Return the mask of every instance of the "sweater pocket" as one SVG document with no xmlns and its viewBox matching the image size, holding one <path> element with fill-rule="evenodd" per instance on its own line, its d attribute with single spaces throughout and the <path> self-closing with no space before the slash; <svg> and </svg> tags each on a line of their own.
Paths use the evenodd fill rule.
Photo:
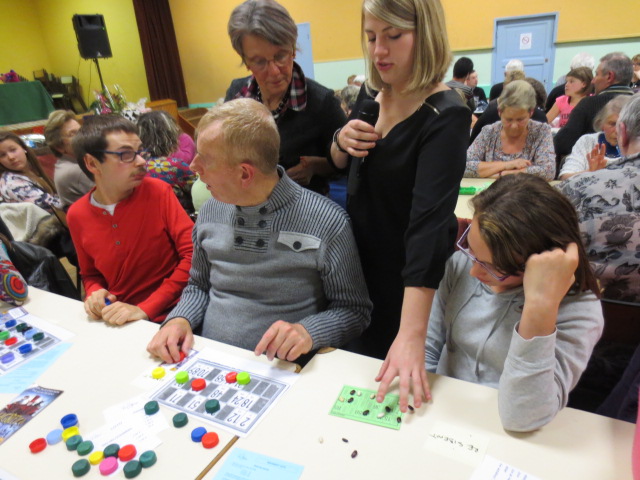
<svg viewBox="0 0 640 480">
<path fill-rule="evenodd" d="M 287 232 L 281 231 L 278 236 L 277 242 L 288 247 L 295 252 L 301 252 L 307 250 L 316 250 L 320 248 L 321 240 L 317 237 L 310 235 L 293 232 Z"/>
</svg>

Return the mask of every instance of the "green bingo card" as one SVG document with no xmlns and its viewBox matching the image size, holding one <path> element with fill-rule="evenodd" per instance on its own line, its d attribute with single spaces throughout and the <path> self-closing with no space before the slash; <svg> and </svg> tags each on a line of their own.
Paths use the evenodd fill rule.
<svg viewBox="0 0 640 480">
<path fill-rule="evenodd" d="M 394 394 L 387 394 L 383 403 L 377 403 L 375 398 L 377 391 L 344 385 L 329 414 L 336 416 L 393 429 L 399 430 L 401 426 L 404 414 L 400 412 L 398 403 L 399 397 Z"/>
</svg>

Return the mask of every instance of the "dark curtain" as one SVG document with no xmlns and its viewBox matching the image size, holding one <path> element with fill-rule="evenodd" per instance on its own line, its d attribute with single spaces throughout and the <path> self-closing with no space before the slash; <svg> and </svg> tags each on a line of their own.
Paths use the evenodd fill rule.
<svg viewBox="0 0 640 480">
<path fill-rule="evenodd" d="M 142 49 L 147 79 L 151 100 L 172 99 L 177 102 L 178 107 L 188 107 L 188 102 L 176 38 L 169 4 L 168 0 L 133 0 L 134 7 Z"/>
</svg>

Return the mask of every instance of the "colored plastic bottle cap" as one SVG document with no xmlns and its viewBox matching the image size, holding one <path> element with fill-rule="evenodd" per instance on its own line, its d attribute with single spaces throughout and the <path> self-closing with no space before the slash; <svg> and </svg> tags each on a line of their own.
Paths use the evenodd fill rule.
<svg viewBox="0 0 640 480">
<path fill-rule="evenodd" d="M 0 332 L 0 341 L 3 341 L 10 337 L 10 332 L 5 330 Z"/>
<path fill-rule="evenodd" d="M 188 416 L 184 413 L 181 412 L 173 416 L 173 423 L 174 427 L 179 428 L 184 427 L 188 422 Z"/>
<path fill-rule="evenodd" d="M 207 432 L 202 438 L 202 443 L 204 447 L 208 449 L 213 448 L 218 445 L 219 441 L 219 438 L 217 433 L 213 432 Z"/>
<path fill-rule="evenodd" d="M 18 347 L 19 353 L 23 355 L 30 353 L 32 351 L 33 347 L 31 343 L 27 343 Z"/>
<path fill-rule="evenodd" d="M 61 437 L 62 435 L 62 440 L 66 442 L 68 439 L 74 436 L 79 435 L 79 428 L 76 426 L 71 426 L 73 427 L 66 428 L 63 431 Z"/>
<path fill-rule="evenodd" d="M 110 457 L 117 457 L 120 449 L 119 445 L 114 443 L 115 444 L 111 444 L 106 447 L 105 448 L 103 453 L 105 458 Z"/>
<path fill-rule="evenodd" d="M 27 325 L 26 323 L 21 323 L 16 326 L 16 330 L 19 332 L 23 332 L 26 329 Z"/>
<path fill-rule="evenodd" d="M 181 371 L 176 374 L 175 379 L 178 384 L 182 384 L 186 383 L 189 379 L 189 377 L 188 372 L 184 371 Z"/>
<path fill-rule="evenodd" d="M 48 444 L 50 445 L 54 445 L 58 443 L 62 440 L 62 432 L 64 432 L 60 429 L 55 429 L 53 430 L 47 434 L 46 439 Z"/>
<path fill-rule="evenodd" d="M 10 346 L 16 344 L 18 340 L 18 338 L 16 337 L 11 337 L 4 341 L 6 346 Z"/>
<path fill-rule="evenodd" d="M 191 433 L 191 435 L 192 441 L 197 442 L 201 442 L 202 438 L 207 432 L 205 428 L 203 427 L 196 427 Z"/>
<path fill-rule="evenodd" d="M 102 461 L 99 466 L 100 473 L 104 476 L 109 475 L 117 470 L 118 466 L 118 461 L 116 457 L 109 456 Z"/>
<path fill-rule="evenodd" d="M 230 372 L 225 375 L 225 379 L 227 383 L 234 383 L 236 382 L 237 372 Z"/>
<path fill-rule="evenodd" d="M 179 355 L 179 362 L 182 362 L 186 357 L 186 355 L 184 351 L 180 350 Z"/>
<path fill-rule="evenodd" d="M 5 354 L 0 357 L 0 362 L 4 364 L 7 364 L 11 362 L 15 359 L 15 357 L 14 353 L 10 352 Z"/>
<path fill-rule="evenodd" d="M 144 409 L 146 414 L 148 415 L 152 415 L 156 414 L 159 410 L 159 405 L 157 401 L 150 401 L 145 404 Z"/>
<path fill-rule="evenodd" d="M 118 457 L 121 461 L 126 462 L 135 458 L 137 452 L 135 446 L 131 444 L 129 444 L 124 446 L 120 449 L 118 453 Z"/>
<path fill-rule="evenodd" d="M 74 414 L 68 414 L 64 416 L 63 416 L 60 421 L 63 428 L 66 429 L 70 427 L 77 426 L 79 422 L 77 416 Z"/>
<path fill-rule="evenodd" d="M 77 461 L 72 465 L 72 472 L 74 477 L 80 477 L 86 475 L 90 470 L 90 462 L 85 459 L 81 459 Z"/>
<path fill-rule="evenodd" d="M 205 409 L 208 413 L 212 414 L 220 410 L 220 405 L 218 400 L 214 399 L 209 399 L 205 404 Z"/>
<path fill-rule="evenodd" d="M 100 463 L 105 457 L 104 458 L 104 453 L 101 451 L 94 451 L 96 452 L 92 452 L 89 456 L 89 461 L 91 465 L 96 465 Z"/>
<path fill-rule="evenodd" d="M 200 391 L 205 389 L 206 387 L 206 382 L 203 378 L 198 378 L 193 380 L 191 384 L 191 388 L 195 391 Z"/>
<path fill-rule="evenodd" d="M 44 337 L 44 333 L 42 332 L 38 332 L 33 335 L 33 341 L 39 341 L 43 339 Z"/>
<path fill-rule="evenodd" d="M 156 379 L 160 379 L 164 377 L 165 375 L 165 369 L 162 367 L 156 367 L 152 372 L 152 378 Z"/>
<path fill-rule="evenodd" d="M 32 328 L 33 329 L 27 330 L 24 334 L 24 335 L 27 340 L 31 340 L 36 333 L 38 333 L 38 331 Z"/>
<path fill-rule="evenodd" d="M 43 438 L 39 438 L 29 443 L 29 448 L 32 453 L 38 453 L 45 449 L 47 445 L 47 441 Z"/>
<path fill-rule="evenodd" d="M 75 435 L 75 436 L 69 438 L 66 442 L 67 449 L 70 451 L 73 451 L 77 449 L 79 445 L 83 442 L 83 438 L 79 435 Z"/>
<path fill-rule="evenodd" d="M 89 440 L 81 442 L 78 446 L 77 449 L 78 454 L 82 456 L 87 455 L 92 452 L 94 448 L 94 444 L 90 441 Z"/>
<path fill-rule="evenodd" d="M 11 320 L 10 320 L 5 323 L 5 327 L 8 328 L 14 327 L 17 323 L 18 322 L 14 319 L 13 319 Z"/>
<path fill-rule="evenodd" d="M 249 383 L 250 381 L 250 376 L 248 372 L 239 372 L 237 376 L 237 380 L 236 378 L 237 383 L 241 385 L 245 385 Z"/>
<path fill-rule="evenodd" d="M 154 451 L 150 450 L 141 454 L 140 458 L 139 459 L 140 463 L 144 468 L 148 468 L 152 466 L 156 463 L 157 459 L 157 457 Z"/>
<path fill-rule="evenodd" d="M 139 461 L 133 460 L 126 463 L 123 469 L 124 474 L 126 478 L 134 478 L 140 474 L 142 470 L 142 467 Z"/>
</svg>

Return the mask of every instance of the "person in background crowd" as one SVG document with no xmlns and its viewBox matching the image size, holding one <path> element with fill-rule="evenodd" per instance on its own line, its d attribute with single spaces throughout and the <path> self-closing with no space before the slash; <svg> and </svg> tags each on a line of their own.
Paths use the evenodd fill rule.
<svg viewBox="0 0 640 480">
<path fill-rule="evenodd" d="M 248 77 L 233 80 L 225 95 L 225 101 L 237 98 L 252 98 L 267 106 L 276 120 L 281 137 L 280 163 L 294 181 L 321 194 L 328 194 L 328 176 L 336 172 L 327 159 L 332 136 L 336 129 L 344 125 L 346 118 L 333 92 L 311 79 L 306 78 L 300 66 L 295 62 L 297 35 L 297 26 L 285 8 L 273 0 L 247 0 L 233 10 L 228 23 L 228 31 L 232 46 L 252 75 Z"/>
<path fill-rule="evenodd" d="M 632 57 L 633 67 L 633 77 L 630 86 L 636 93 L 640 90 L 640 54 L 637 54 Z"/>
<path fill-rule="evenodd" d="M 595 64 L 595 60 L 593 56 L 584 52 L 582 52 L 575 55 L 572 59 L 570 66 L 570 71 L 582 67 L 587 67 L 592 73 L 592 77 Z M 555 86 L 549 93 L 545 107 L 545 112 L 549 112 L 555 103 L 556 98 L 565 94 L 564 84 L 567 76 L 563 75 L 559 77 Z"/>
<path fill-rule="evenodd" d="M 364 0 L 362 8 L 362 41 L 368 75 L 349 122 L 333 136 L 332 158 L 338 168 L 350 167 L 349 180 L 352 192 L 347 203 L 373 306 L 371 325 L 361 337 L 345 348 L 385 360 L 376 379 L 381 382 L 376 399 L 381 403 L 392 380 L 400 376 L 400 409 L 407 412 L 409 390 L 413 393 L 414 405 L 418 407 L 430 396 L 424 364 L 424 342 L 431 303 L 444 270 L 446 259 L 452 252 L 457 226 L 454 211 L 464 167 L 471 113 L 458 94 L 442 83 L 451 61 L 443 8 L 438 0 Z M 381 107 L 375 126 L 355 118 L 365 100 L 377 102 Z"/>
<path fill-rule="evenodd" d="M 569 154 L 577 141 L 583 134 L 594 133 L 593 120 L 603 106 L 614 97 L 618 95 L 632 95 L 633 91 L 628 87 L 633 73 L 631 60 L 621 52 L 613 52 L 602 57 L 592 81 L 594 88 L 595 95 L 584 99 L 580 103 L 571 113 L 567 124 L 557 132 L 554 138 L 555 150 L 557 155 L 561 157 Z"/>
<path fill-rule="evenodd" d="M 536 106 L 535 92 L 529 83 L 523 80 L 516 80 L 507 85 L 498 100 L 500 121 L 485 127 L 467 150 L 466 177 L 496 178 L 505 175 L 521 173 L 530 173 L 538 175 L 547 180 L 552 180 L 555 176 L 555 158 L 551 130 L 547 124 L 533 121 L 531 117 Z"/>
<path fill-rule="evenodd" d="M 191 188 L 197 176 L 188 168 L 195 155 L 195 144 L 190 136 L 181 132 L 177 124 L 171 115 L 164 111 L 159 110 L 142 114 L 139 118 L 137 124 L 140 131 L 140 136 L 144 149 L 148 151 L 151 156 L 147 161 L 147 171 L 148 176 L 162 180 L 171 186 L 176 196 L 187 213 L 193 213 L 194 209 L 191 198 Z"/>
<path fill-rule="evenodd" d="M 75 158 L 72 146 L 72 140 L 81 127 L 77 120 L 74 112 L 69 110 L 54 110 L 49 116 L 44 129 L 44 133 L 47 144 L 57 159 L 55 166 L 54 179 L 55 186 L 65 209 L 90 190 L 94 184 L 82 171 Z"/>
<path fill-rule="evenodd" d="M 436 294 L 429 322 L 426 349 L 426 366 L 429 371 L 497 388 L 499 413 L 504 429 L 514 431 L 530 431 L 545 426 L 567 404 L 569 393 L 578 381 L 602 332 L 604 323 L 598 295 L 598 286 L 582 244 L 575 209 L 563 195 L 539 177 L 525 174 L 499 179 L 471 200 L 474 211 L 473 220 L 458 242 L 459 250 L 448 261 L 445 275 Z"/>
<path fill-rule="evenodd" d="M 617 140 L 616 124 L 621 110 L 631 97 L 620 95 L 612 99 L 598 113 L 594 121 L 594 129 L 597 133 L 583 135 L 575 144 L 571 153 L 566 157 L 559 174 L 559 180 L 565 180 L 578 173 L 600 170 L 620 158 L 620 151 Z"/>
<path fill-rule="evenodd" d="M 473 95 L 476 102 L 476 109 L 488 103 L 486 95 L 484 89 L 478 87 L 478 73 L 473 69 L 465 84 L 473 89 Z"/>
<path fill-rule="evenodd" d="M 445 83 L 449 88 L 458 90 L 464 97 L 468 107 L 472 112 L 475 111 L 476 105 L 473 92 L 473 88 L 467 85 L 467 81 L 469 77 L 474 70 L 474 65 L 472 60 L 467 57 L 460 57 L 455 63 L 453 69 L 453 79 Z"/>
<path fill-rule="evenodd" d="M 564 127 L 568 121 L 570 113 L 580 101 L 591 93 L 592 89 L 591 82 L 593 78 L 592 70 L 586 67 L 579 67 L 570 71 L 566 76 L 565 89 L 565 94 L 556 98 L 556 102 L 552 108 L 547 112 L 547 120 L 553 126 Z M 553 121 L 557 118 L 556 122 Z"/>
<path fill-rule="evenodd" d="M 504 74 L 506 79 L 508 73 L 518 71 L 524 73 L 524 65 L 522 61 L 518 59 L 511 59 L 506 63 Z M 496 99 L 500 96 L 505 85 L 503 81 L 492 86 L 490 92 L 489 101 Z"/>
</svg>

